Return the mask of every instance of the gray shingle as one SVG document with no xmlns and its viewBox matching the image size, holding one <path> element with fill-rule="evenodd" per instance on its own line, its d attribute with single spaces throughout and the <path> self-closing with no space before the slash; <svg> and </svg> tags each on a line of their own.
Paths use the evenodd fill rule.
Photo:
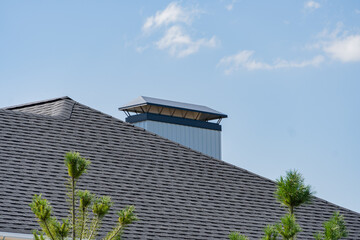
<svg viewBox="0 0 360 240">
<path fill-rule="evenodd" d="M 26 104 L 10 107 L 4 108 L 8 110 L 18 111 L 26 113 L 30 113 L 38 115 L 46 116 L 55 117 L 62 119 L 69 119 L 71 115 L 73 106 L 74 106 L 75 102 L 71 99 L 68 97 L 61 97 L 63 98 L 58 98 L 47 100 L 48 101 L 37 102 Z"/>
<path fill-rule="evenodd" d="M 115 204 L 111 213 L 104 221 L 105 230 L 109 230 L 116 219 L 115 211 L 129 204 L 134 204 L 140 221 L 130 226 L 125 235 L 125 239 L 226 239 L 229 232 L 233 230 L 240 231 L 253 239 L 261 238 L 263 227 L 275 221 L 286 212 L 274 199 L 275 186 L 274 182 L 222 161 L 214 159 L 126 123 L 76 102 L 68 98 L 60 98 L 31 105 L 13 108 L 0 109 L 0 203 L 0 232 L 28 233 L 38 226 L 28 205 L 33 194 L 41 193 L 50 200 L 58 218 L 67 216 L 64 191 L 66 172 L 63 162 L 64 153 L 71 150 L 78 151 L 92 161 L 91 168 L 80 182 L 80 187 L 88 189 L 98 194 L 111 196 Z M 298 209 L 298 220 L 304 231 L 299 235 L 299 239 L 313 239 L 313 233 L 321 229 L 322 222 L 330 217 L 334 211 L 340 211 L 345 217 L 349 232 L 349 239 L 360 239 L 360 214 L 351 211 L 327 202 L 316 197 L 313 202 Z"/>
</svg>

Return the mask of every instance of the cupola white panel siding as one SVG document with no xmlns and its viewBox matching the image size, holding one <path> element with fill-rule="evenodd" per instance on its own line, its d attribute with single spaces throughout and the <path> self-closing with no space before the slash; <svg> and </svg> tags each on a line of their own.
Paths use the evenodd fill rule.
<svg viewBox="0 0 360 240">
<path fill-rule="evenodd" d="M 144 121 L 133 123 L 134 125 L 145 129 L 149 131 L 171 140 L 176 142 L 212 157 L 217 159 L 221 159 L 221 131 L 214 130 L 181 125 L 154 121 L 148 120 Z"/>
</svg>

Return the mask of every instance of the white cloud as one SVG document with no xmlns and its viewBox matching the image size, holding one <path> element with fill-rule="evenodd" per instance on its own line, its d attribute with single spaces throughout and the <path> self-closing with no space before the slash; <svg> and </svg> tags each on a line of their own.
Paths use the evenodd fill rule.
<svg viewBox="0 0 360 240">
<path fill-rule="evenodd" d="M 143 52 L 150 46 L 147 45 L 145 46 L 138 46 L 134 49 L 139 53 L 142 53 Z"/>
<path fill-rule="evenodd" d="M 307 49 L 312 50 L 317 49 L 324 52 L 326 54 L 331 58 L 343 62 L 351 62 L 360 61 L 360 33 L 351 33 L 348 31 L 344 30 L 344 26 L 342 22 L 338 22 L 335 29 L 331 31 L 327 29 L 325 29 L 317 35 L 317 42 L 307 46 Z"/>
<path fill-rule="evenodd" d="M 316 37 L 317 41 L 312 43 L 308 44 L 305 45 L 305 49 L 310 50 L 319 50 L 317 49 L 323 50 L 324 46 L 329 44 L 331 42 L 342 37 L 346 36 L 347 32 L 343 30 L 343 24 L 342 22 L 338 22 L 334 30 L 330 30 L 327 28 L 326 28 L 316 35 Z"/>
<path fill-rule="evenodd" d="M 283 23 L 287 25 L 289 25 L 291 22 L 288 20 L 284 20 Z"/>
<path fill-rule="evenodd" d="M 317 38 L 320 39 L 324 39 L 326 40 L 339 38 L 341 34 L 341 36 L 345 36 L 347 33 L 347 31 L 344 31 L 344 25 L 342 22 L 338 22 L 336 25 L 335 29 L 333 30 L 332 31 L 327 28 L 326 28 L 318 34 L 317 33 Z"/>
<path fill-rule="evenodd" d="M 156 32 L 163 34 L 155 43 L 155 46 L 160 50 L 165 50 L 169 52 L 169 54 L 175 57 L 185 57 L 198 52 L 201 47 L 215 47 L 219 41 L 215 36 L 209 38 L 198 38 L 191 36 L 187 33 L 186 29 L 190 27 L 195 16 L 199 15 L 202 11 L 195 7 L 187 7 L 189 8 L 182 7 L 178 2 L 171 2 L 164 10 L 155 12 L 156 14 L 146 19 L 142 29 L 146 34 L 146 38 L 153 34 L 157 34 Z M 138 47 L 137 51 L 141 53 L 143 49 Z M 191 33 L 196 33 L 195 29 L 191 29 Z M 155 30 L 157 31 L 150 31 Z"/>
<path fill-rule="evenodd" d="M 234 5 L 236 2 L 236 0 L 232 0 L 231 3 L 227 4 L 225 7 L 228 11 L 232 11 L 234 7 Z"/>
<path fill-rule="evenodd" d="M 345 62 L 360 61 L 360 35 L 351 35 L 338 39 L 336 39 L 332 41 L 325 44 L 324 43 L 323 51 L 330 55 L 331 58 Z"/>
<path fill-rule="evenodd" d="M 158 48 L 162 50 L 167 49 L 172 56 L 180 57 L 184 57 L 190 55 L 199 51 L 200 47 L 214 47 L 217 45 L 217 41 L 215 37 L 213 37 L 210 39 L 206 39 L 204 38 L 196 40 L 192 40 L 190 36 L 185 33 L 183 29 L 179 26 L 173 26 L 167 30 L 165 34 L 156 44 Z"/>
<path fill-rule="evenodd" d="M 314 10 L 320 8 L 320 4 L 318 2 L 312 1 L 307 1 L 304 6 L 306 9 L 310 10 Z"/>
<path fill-rule="evenodd" d="M 360 10 L 359 9 L 355 9 L 355 13 L 358 14 L 360 14 Z"/>
<path fill-rule="evenodd" d="M 242 68 L 248 70 L 271 70 L 285 68 L 302 68 L 310 66 L 317 66 L 324 62 L 327 59 L 333 59 L 342 62 L 360 62 L 360 34 L 345 30 L 343 23 L 339 22 L 333 30 L 325 29 L 318 34 L 314 43 L 306 45 L 304 49 L 315 52 L 319 52 L 316 56 L 310 59 L 301 61 L 291 61 L 279 59 L 271 63 L 268 63 L 263 61 L 255 60 L 253 56 L 255 52 L 247 50 L 241 51 L 234 55 L 223 57 L 219 62 L 217 66 L 224 69 L 225 74 L 230 74 Z"/>
<path fill-rule="evenodd" d="M 155 15 L 147 18 L 143 26 L 143 30 L 146 31 L 162 26 L 166 26 L 172 23 L 178 23 L 180 22 L 190 24 L 192 20 L 192 18 L 196 15 L 197 11 L 196 9 L 188 10 L 185 9 L 175 2 L 171 2 L 163 11 L 157 11 Z"/>
<path fill-rule="evenodd" d="M 224 7 L 229 11 L 231 11 L 233 8 L 233 4 L 229 4 Z"/>
<path fill-rule="evenodd" d="M 289 61 L 280 59 L 271 64 L 259 61 L 254 60 L 252 57 L 254 51 L 245 50 L 231 56 L 224 57 L 219 61 L 218 66 L 221 66 L 225 68 L 225 74 L 230 74 L 240 69 L 240 68 L 244 68 L 248 70 L 271 70 L 283 68 L 301 68 L 309 66 L 317 66 L 324 61 L 324 57 L 320 55 L 316 56 L 312 59 L 299 62 Z"/>
</svg>

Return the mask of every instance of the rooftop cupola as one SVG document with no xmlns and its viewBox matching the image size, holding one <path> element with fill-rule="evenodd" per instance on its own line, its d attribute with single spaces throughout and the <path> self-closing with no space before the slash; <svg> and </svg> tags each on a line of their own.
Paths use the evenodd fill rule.
<svg viewBox="0 0 360 240">
<path fill-rule="evenodd" d="M 122 111 L 127 115 L 126 121 L 140 127 L 188 147 L 218 159 L 221 159 L 221 127 L 220 123 L 223 118 L 227 118 L 227 115 L 205 106 L 166 100 L 142 96 L 119 108 Z"/>
</svg>

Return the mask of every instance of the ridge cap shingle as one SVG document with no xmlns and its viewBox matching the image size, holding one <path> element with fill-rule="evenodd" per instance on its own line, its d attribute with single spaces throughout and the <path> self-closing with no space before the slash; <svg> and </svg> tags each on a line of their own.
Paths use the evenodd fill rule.
<svg viewBox="0 0 360 240">
<path fill-rule="evenodd" d="M 63 120 L 70 119 L 75 101 L 69 97 L 65 96 L 64 97 L 56 98 L 40 101 L 32 102 L 24 104 L 7 107 L 1 109 L 10 111 L 27 113 L 37 115 L 43 117 L 49 117 L 61 119 Z"/>
<path fill-rule="evenodd" d="M 56 102 L 54 101 L 64 100 L 66 99 L 71 100 L 75 102 L 74 100 L 67 96 L 65 96 L 61 97 L 54 98 L 43 100 L 31 102 L 23 104 L 21 104 L 5 107 L 0 108 L 0 109 L 9 110 L 14 110 L 16 109 L 28 107 L 38 105 L 49 103 Z"/>
</svg>

